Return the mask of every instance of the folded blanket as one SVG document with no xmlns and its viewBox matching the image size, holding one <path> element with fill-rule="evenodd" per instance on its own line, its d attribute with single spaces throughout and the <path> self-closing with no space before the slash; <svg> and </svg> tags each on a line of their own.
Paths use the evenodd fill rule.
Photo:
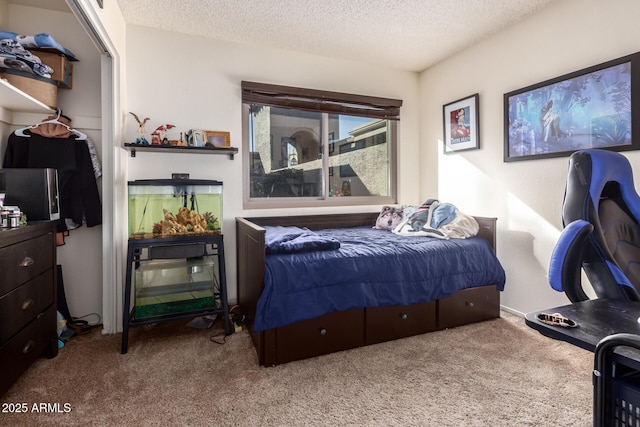
<svg viewBox="0 0 640 427">
<path fill-rule="evenodd" d="M 265 226 L 266 233 L 265 236 L 265 246 L 267 254 L 278 254 L 327 250 L 334 250 L 340 248 L 340 242 L 335 239 L 321 236 L 314 232 L 305 228 L 276 226 Z"/>
<path fill-rule="evenodd" d="M 43 64 L 40 58 L 28 51 L 19 43 L 10 39 L 0 39 L 0 59 L 2 59 L 2 65 L 6 68 L 20 69 L 22 71 L 26 70 L 30 72 L 46 78 L 51 78 L 51 74 L 55 71 L 50 66 Z"/>
<path fill-rule="evenodd" d="M 27 49 L 32 48 L 49 49 L 54 50 L 63 54 L 71 61 L 77 61 L 75 54 L 67 49 L 57 42 L 47 33 L 42 33 L 30 36 L 20 35 L 14 32 L 2 31 L 0 29 L 0 39 L 9 39 L 18 43 Z"/>
<path fill-rule="evenodd" d="M 32 74 L 34 73 L 33 69 L 27 64 L 23 61 L 13 58 L 5 57 L 0 54 L 0 68 L 3 68 L 15 70 L 25 73 Z"/>
</svg>

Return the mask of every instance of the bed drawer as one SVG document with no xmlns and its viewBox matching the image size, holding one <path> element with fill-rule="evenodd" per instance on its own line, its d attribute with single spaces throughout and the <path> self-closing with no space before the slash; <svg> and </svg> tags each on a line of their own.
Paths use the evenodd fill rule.
<svg viewBox="0 0 640 427">
<path fill-rule="evenodd" d="M 372 344 L 429 332 L 436 330 L 436 301 L 408 306 L 373 307 L 366 309 L 366 344 Z"/>
<path fill-rule="evenodd" d="M 358 347 L 364 345 L 364 309 L 353 309 L 345 311 L 330 313 L 321 317 L 300 322 L 276 329 L 276 357 L 277 363 L 285 363 L 291 361 Z"/>
<path fill-rule="evenodd" d="M 443 329 L 462 325 L 495 318 L 499 318 L 500 306 L 500 297 L 499 292 L 494 285 L 480 287 L 462 290 L 451 296 L 438 300 L 438 325 L 439 329 Z"/>
</svg>

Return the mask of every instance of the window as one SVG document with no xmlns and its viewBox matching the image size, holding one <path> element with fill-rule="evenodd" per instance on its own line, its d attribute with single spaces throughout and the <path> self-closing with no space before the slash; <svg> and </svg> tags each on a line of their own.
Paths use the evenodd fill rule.
<svg viewBox="0 0 640 427">
<path fill-rule="evenodd" d="M 389 99 L 247 82 L 243 82 L 244 139 L 243 146 L 245 163 L 244 196 L 245 208 L 265 208 L 395 203 L 395 160 L 397 132 L 397 122 L 402 101 Z"/>
</svg>

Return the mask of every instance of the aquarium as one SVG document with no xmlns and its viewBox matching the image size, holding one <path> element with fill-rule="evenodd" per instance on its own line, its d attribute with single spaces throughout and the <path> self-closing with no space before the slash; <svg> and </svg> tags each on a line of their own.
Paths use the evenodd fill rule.
<svg viewBox="0 0 640 427">
<path fill-rule="evenodd" d="M 213 180 L 173 179 L 160 179 L 158 180 L 138 180 L 128 182 L 128 211 L 129 239 L 136 239 L 178 237 L 196 235 L 221 234 L 222 212 L 222 182 Z"/>
<path fill-rule="evenodd" d="M 219 271 L 215 257 L 207 256 L 182 259 L 144 261 L 135 271 L 134 286 L 135 304 L 134 319 L 139 320 L 179 313 L 196 312 L 219 307 L 221 303 L 220 296 Z"/>
</svg>

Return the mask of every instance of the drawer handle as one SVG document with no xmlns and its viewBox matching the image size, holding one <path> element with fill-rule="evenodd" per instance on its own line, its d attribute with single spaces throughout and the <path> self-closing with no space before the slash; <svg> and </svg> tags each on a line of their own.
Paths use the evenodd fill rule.
<svg viewBox="0 0 640 427">
<path fill-rule="evenodd" d="M 401 315 L 400 313 L 400 317 L 402 320 L 406 320 L 408 317 L 408 315 L 404 313 L 402 313 Z"/>
<path fill-rule="evenodd" d="M 466 300 L 465 305 L 469 307 L 474 307 L 474 303 L 472 302 L 467 301 Z"/>
<path fill-rule="evenodd" d="M 34 260 L 30 257 L 28 257 L 28 256 L 24 258 L 20 264 L 20 267 L 28 267 L 34 264 Z"/>
<path fill-rule="evenodd" d="M 34 300 L 29 298 L 29 299 L 24 300 L 21 305 L 21 310 L 25 311 L 32 307 L 34 304 L 35 303 Z"/>
<path fill-rule="evenodd" d="M 325 328 L 321 328 L 323 329 L 320 329 L 320 335 L 324 336 L 325 335 L 327 334 L 327 330 Z"/>
<path fill-rule="evenodd" d="M 24 354 L 27 354 L 32 349 L 35 344 L 35 342 L 31 340 L 29 340 L 25 345 L 22 350 L 23 355 Z"/>
</svg>

